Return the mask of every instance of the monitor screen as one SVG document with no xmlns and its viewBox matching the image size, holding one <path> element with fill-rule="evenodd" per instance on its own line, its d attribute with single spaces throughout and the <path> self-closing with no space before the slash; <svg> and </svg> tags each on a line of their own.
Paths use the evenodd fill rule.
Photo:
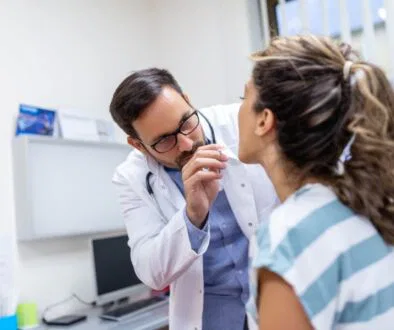
<svg viewBox="0 0 394 330">
<path fill-rule="evenodd" d="M 141 284 L 141 282 L 136 275 L 130 259 L 130 250 L 127 244 L 128 238 L 126 234 L 121 236 L 109 237 L 92 240 L 93 257 L 94 263 L 96 281 L 97 295 L 99 296 L 125 289 L 137 285 Z"/>
</svg>

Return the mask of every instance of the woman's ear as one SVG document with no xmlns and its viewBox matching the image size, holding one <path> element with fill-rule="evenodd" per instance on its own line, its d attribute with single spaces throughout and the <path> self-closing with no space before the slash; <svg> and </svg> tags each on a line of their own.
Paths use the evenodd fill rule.
<svg viewBox="0 0 394 330">
<path fill-rule="evenodd" d="M 257 113 L 256 117 L 257 117 L 255 129 L 255 133 L 256 135 L 261 137 L 272 131 L 273 128 L 275 127 L 276 121 L 275 117 L 273 113 L 270 109 L 266 108 L 261 112 Z"/>
</svg>

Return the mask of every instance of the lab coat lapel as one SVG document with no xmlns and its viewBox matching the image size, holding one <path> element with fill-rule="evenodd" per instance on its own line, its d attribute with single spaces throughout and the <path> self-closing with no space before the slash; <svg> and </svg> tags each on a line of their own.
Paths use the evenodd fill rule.
<svg viewBox="0 0 394 330">
<path fill-rule="evenodd" d="M 254 194 L 252 185 L 248 178 L 248 174 L 245 167 L 232 152 L 230 149 L 226 149 L 226 152 L 229 157 L 228 166 L 223 174 L 223 187 L 233 212 L 239 224 L 245 235 L 249 238 L 253 234 L 258 221 L 257 211 L 256 208 Z"/>
<path fill-rule="evenodd" d="M 167 208 L 166 205 L 162 205 L 163 202 L 169 203 L 173 208 L 175 212 L 183 208 L 185 204 L 185 200 L 182 194 L 167 172 L 165 171 L 164 167 L 151 157 L 147 156 L 147 164 L 149 169 L 152 173 L 151 183 L 152 189 L 158 202 L 160 206 L 163 210 Z"/>
</svg>

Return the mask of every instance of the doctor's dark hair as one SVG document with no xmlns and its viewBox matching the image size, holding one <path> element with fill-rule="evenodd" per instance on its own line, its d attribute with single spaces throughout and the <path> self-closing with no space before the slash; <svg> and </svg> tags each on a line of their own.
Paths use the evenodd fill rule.
<svg viewBox="0 0 394 330">
<path fill-rule="evenodd" d="M 110 106 L 110 112 L 113 119 L 124 132 L 131 137 L 138 138 L 138 135 L 132 124 L 144 111 L 148 107 L 154 102 L 161 92 L 163 87 L 167 86 L 172 88 L 183 96 L 182 89 L 170 72 L 164 69 L 154 68 L 150 68 L 134 72 L 126 78 L 123 81 L 117 88 L 114 93 Z"/>
<path fill-rule="evenodd" d="M 283 157 L 298 176 L 299 184 L 306 178 L 314 178 L 331 186 L 341 200 L 358 214 L 366 217 L 370 220 L 386 242 L 394 244 L 394 92 L 384 72 L 373 64 L 359 60 L 357 55 L 348 44 L 338 44 L 327 38 L 311 36 L 300 36 L 274 39 L 266 50 L 251 55 L 255 63 L 252 79 L 258 94 L 254 107 L 256 112 L 260 112 L 267 108 L 271 110 L 276 118 L 277 124 L 276 129 L 279 147 Z M 343 162 L 343 170 L 338 172 L 338 161 L 345 147 L 353 137 L 354 141 L 351 145 L 350 152 L 351 158 Z"/>
</svg>

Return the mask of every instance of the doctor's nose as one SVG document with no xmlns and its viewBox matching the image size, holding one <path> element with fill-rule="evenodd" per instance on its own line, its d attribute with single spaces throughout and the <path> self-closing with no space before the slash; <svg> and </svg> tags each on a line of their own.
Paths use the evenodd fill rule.
<svg viewBox="0 0 394 330">
<path fill-rule="evenodd" d="M 177 139 L 177 144 L 178 150 L 182 152 L 191 150 L 193 146 L 193 140 L 191 139 L 187 136 L 182 134 L 178 134 Z"/>
</svg>

